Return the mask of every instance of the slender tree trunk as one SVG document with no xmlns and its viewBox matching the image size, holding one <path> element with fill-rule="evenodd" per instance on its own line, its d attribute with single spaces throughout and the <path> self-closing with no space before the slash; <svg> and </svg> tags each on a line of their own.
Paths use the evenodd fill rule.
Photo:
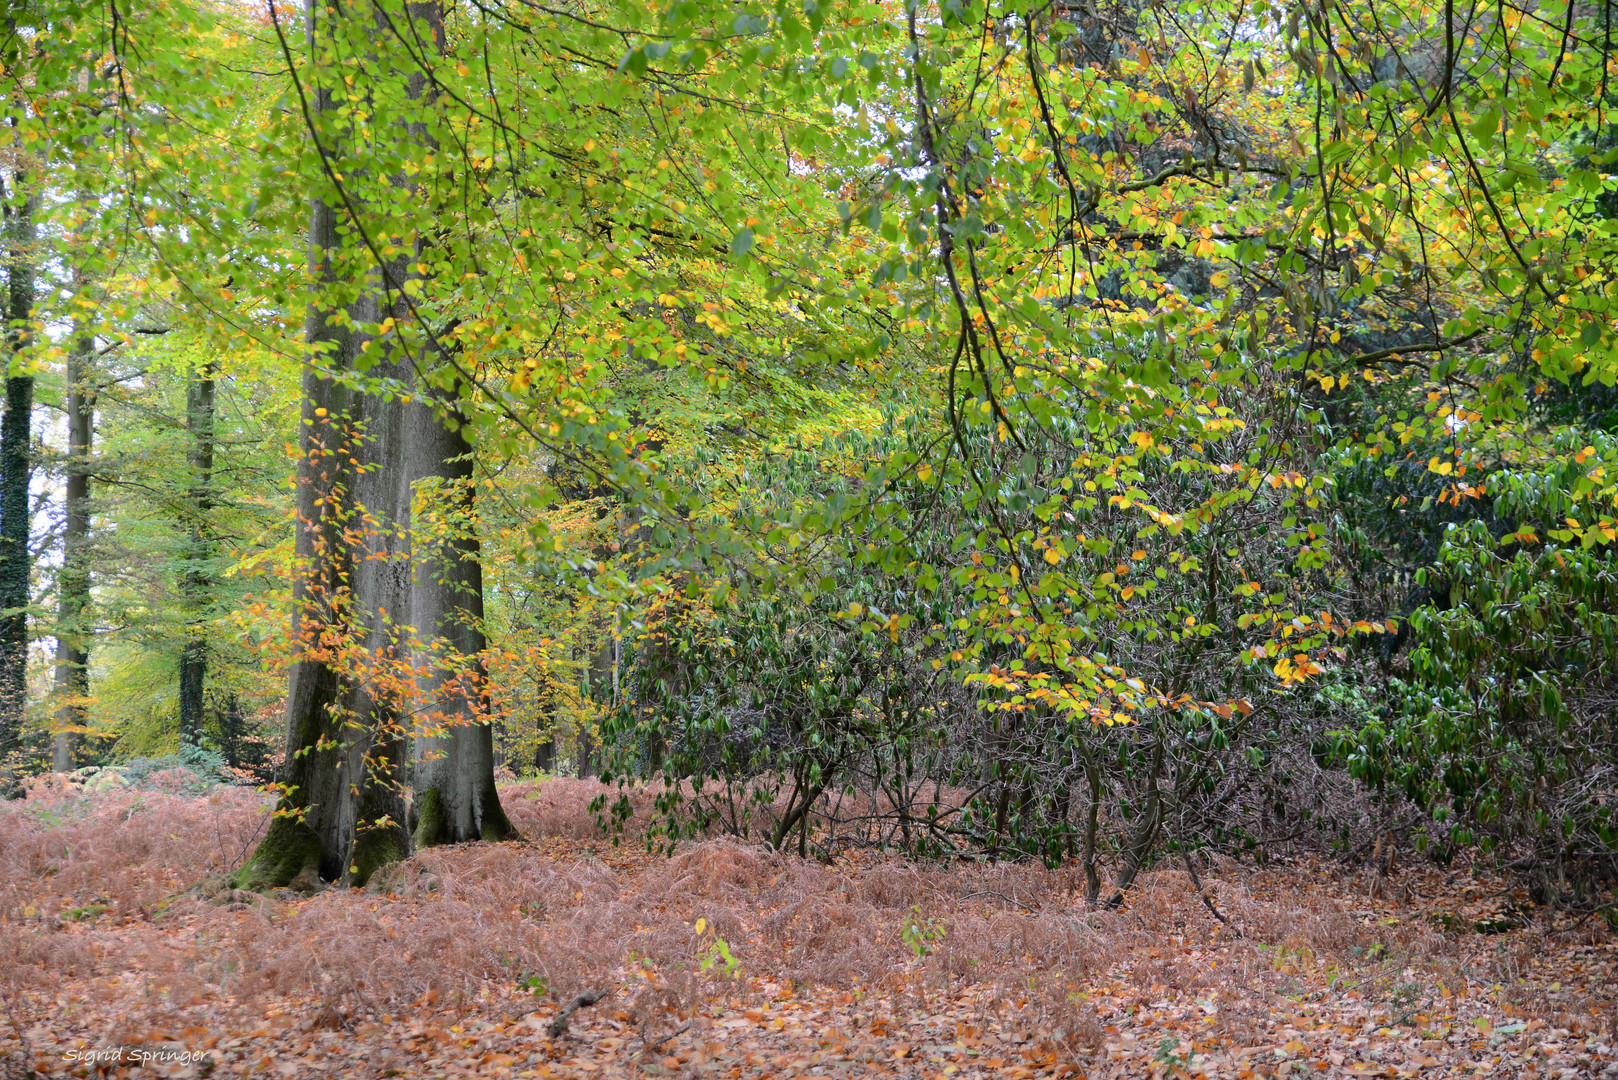
<svg viewBox="0 0 1618 1080">
<path fill-rule="evenodd" d="M 1159 784 L 1164 750 L 1164 737 L 1161 731 L 1155 731 L 1156 741 L 1153 748 L 1144 810 L 1129 841 L 1115 886 L 1115 893 L 1107 902 L 1107 908 L 1116 908 L 1122 903 L 1124 896 L 1144 866 L 1157 836 L 1162 819 L 1161 793 Z"/>
<path fill-rule="evenodd" d="M 513 830 L 500 804 L 495 784 L 493 734 L 487 715 L 484 679 L 483 586 L 475 517 L 474 454 L 451 398 L 444 394 L 438 401 L 419 399 L 408 408 L 407 426 L 413 474 L 421 484 L 416 497 L 413 537 L 415 569 L 412 597 L 412 623 L 418 636 L 416 659 L 419 681 L 427 701 L 425 721 L 431 728 L 416 739 L 413 815 L 416 847 L 480 839 L 501 840 Z"/>
<path fill-rule="evenodd" d="M 536 731 L 539 741 L 534 753 L 533 766 L 536 772 L 546 774 L 554 772 L 556 765 L 556 708 L 552 688 L 548 678 L 542 677 L 537 681 L 533 707 L 537 710 Z"/>
<path fill-rule="evenodd" d="M 28 643 L 27 609 L 30 599 L 30 525 L 31 422 L 34 394 L 34 377 L 13 366 L 5 375 L 5 411 L 0 423 L 0 758 L 19 747 L 26 704 L 26 678 Z M 12 363 L 28 337 L 27 327 L 36 296 L 34 252 L 37 197 L 24 192 L 26 179 L 14 171 L 11 191 L 0 192 L 4 205 L 4 232 L 7 279 L 6 310 L 6 359 Z"/>
<path fill-rule="evenodd" d="M 1060 831 L 1060 839 L 1047 845 L 1046 850 L 1046 859 L 1072 858 L 1075 852 L 1074 835 L 1069 818 L 1071 810 L 1073 788 L 1077 781 L 1069 776 L 1061 782 L 1052 800 L 1051 820 Z"/>
<path fill-rule="evenodd" d="M 806 777 L 794 777 L 794 787 L 786 812 L 776 825 L 771 838 L 771 846 L 777 850 L 781 850 L 794 827 L 803 824 L 804 831 L 800 838 L 800 855 L 806 855 L 807 841 L 808 815 L 814 804 L 825 790 L 825 784 L 811 782 Z M 831 768 L 823 771 L 822 775 L 831 775 Z"/>
<path fill-rule="evenodd" d="M 614 695 L 616 642 L 609 627 L 606 631 L 608 636 L 590 657 L 584 672 L 584 694 L 590 701 L 609 710 L 616 705 Z M 578 730 L 577 747 L 577 776 L 582 779 L 597 772 L 596 756 L 599 748 L 597 739 L 591 732 L 588 723 L 581 720 Z"/>
<path fill-rule="evenodd" d="M 408 254 L 361 271 L 366 255 L 353 249 L 353 220 L 319 197 L 311 210 L 310 257 L 314 288 L 305 323 L 310 353 L 304 372 L 296 556 L 301 568 L 295 585 L 296 637 L 303 651 L 288 675 L 286 789 L 266 837 L 236 880 L 253 887 L 319 879 L 361 884 L 380 866 L 408 854 L 403 791 L 406 748 L 400 675 L 409 662 L 401 628 L 407 625 L 411 575 L 408 532 L 410 488 L 406 471 L 404 407 L 401 397 L 345 386 L 339 377 L 359 369 L 366 379 L 409 383 L 413 366 L 385 341 L 371 351 L 379 359 L 361 368 L 358 362 L 369 339 L 352 325 L 377 324 L 391 312 L 407 272 Z M 305 0 L 308 46 L 314 58 L 311 107 L 319 123 L 345 107 L 329 52 L 336 35 L 330 21 L 359 16 L 319 0 Z M 326 303 L 340 279 L 351 290 L 362 273 L 371 279 L 337 312 Z M 361 179 L 350 173 L 342 182 L 353 185 Z M 372 76 L 361 70 L 355 84 Z"/>
<path fill-rule="evenodd" d="M 95 352 L 94 337 L 82 337 L 67 356 L 67 393 L 68 448 L 64 502 L 65 518 L 62 567 L 58 579 L 58 625 L 54 689 L 58 704 L 53 741 L 53 769 L 64 773 L 72 769 L 74 734 L 83 727 L 89 690 L 87 619 L 89 610 L 91 577 L 88 545 L 90 529 L 90 457 L 94 435 L 94 390 L 90 368 Z"/>
<path fill-rule="evenodd" d="M 189 461 L 192 482 L 188 497 L 191 521 L 181 589 L 192 623 L 181 655 L 179 685 L 180 738 L 185 745 L 200 745 L 204 721 L 204 693 L 209 650 L 205 630 L 206 613 L 212 597 L 213 538 L 209 528 L 209 516 L 214 506 L 212 483 L 215 436 L 215 367 L 211 360 L 204 363 L 187 387 L 187 423 L 191 438 Z"/>
<path fill-rule="evenodd" d="M 1101 886 L 1097 865 L 1098 821 L 1102 792 L 1101 776 L 1093 751 L 1088 745 L 1085 749 L 1084 769 L 1089 794 L 1081 859 L 1086 879 L 1086 901 L 1092 907 L 1098 902 Z"/>
<path fill-rule="evenodd" d="M 585 722 L 581 722 L 577 733 L 576 751 L 577 757 L 576 774 L 579 779 L 591 778 L 596 772 L 595 756 L 596 750 L 596 741 Z"/>
</svg>

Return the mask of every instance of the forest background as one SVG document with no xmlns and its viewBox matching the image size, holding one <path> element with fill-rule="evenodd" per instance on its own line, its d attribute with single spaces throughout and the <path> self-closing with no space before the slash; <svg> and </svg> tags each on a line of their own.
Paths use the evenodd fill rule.
<svg viewBox="0 0 1618 1080">
<path fill-rule="evenodd" d="M 1360 857 L 1405 845 L 1443 863 L 1470 849 L 1524 879 L 1536 900 L 1585 916 L 1610 912 L 1618 865 L 1615 651 L 1618 474 L 1612 5 L 1601 3 L 1070 2 L 1037 4 L 387 2 L 311 5 L 38 3 L 10 5 L 3 38 L 7 385 L 0 460 L 0 746 L 11 778 L 171 756 L 278 792 L 275 823 L 236 883 L 351 882 L 432 843 L 508 835 L 497 779 L 568 771 L 656 791 L 655 844 L 720 830 L 822 854 L 862 844 L 1076 864 L 1096 905 L 1165 854 L 1211 848 L 1253 859 L 1311 844 Z"/>
</svg>

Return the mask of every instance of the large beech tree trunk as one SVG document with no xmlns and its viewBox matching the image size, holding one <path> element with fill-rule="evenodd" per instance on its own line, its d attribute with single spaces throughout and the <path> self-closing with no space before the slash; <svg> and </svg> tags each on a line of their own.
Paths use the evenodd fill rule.
<svg viewBox="0 0 1618 1080">
<path fill-rule="evenodd" d="M 494 776 L 494 749 L 484 684 L 483 584 L 476 526 L 474 460 L 457 397 L 464 384 L 449 371 L 432 371 L 431 362 L 448 365 L 452 359 L 440 341 L 429 342 L 416 375 L 417 397 L 406 408 L 409 476 L 417 483 L 416 500 L 423 516 L 413 529 L 414 561 L 411 608 L 418 686 L 418 723 L 422 729 L 415 740 L 414 795 L 411 810 L 414 843 L 419 847 L 473 840 L 501 840 L 514 831 L 499 802 Z M 441 55 L 446 44 L 441 0 L 423 0 L 407 4 L 408 18 L 421 32 L 417 38 Z M 424 78 L 413 75 L 409 93 L 420 99 L 430 93 Z M 422 128 L 412 134 L 436 151 L 430 135 Z M 453 389 L 433 390 L 434 381 Z"/>
<path fill-rule="evenodd" d="M 5 410 L 0 422 L 0 759 L 19 747 L 26 704 L 26 678 L 28 643 L 27 607 L 30 601 L 30 452 L 34 383 L 33 376 L 10 370 L 5 373 Z M 27 179 L 14 170 L 10 190 L 0 191 L 4 204 L 4 237 L 6 266 L 5 325 L 5 360 L 9 363 L 26 341 L 26 326 L 34 304 L 36 291 L 34 259 L 36 197 L 26 191 Z"/>
<path fill-rule="evenodd" d="M 406 356 L 394 340 L 376 341 L 363 378 L 416 388 L 414 398 L 351 389 L 332 376 L 355 370 L 368 342 L 349 325 L 418 322 L 404 289 L 420 260 L 402 254 L 380 269 L 380 285 L 347 304 L 345 320 L 332 318 L 316 298 L 310 307 L 305 337 L 320 354 L 304 376 L 303 455 L 299 478 L 299 635 L 305 650 L 289 678 L 287 791 L 269 833 L 238 880 L 249 885 L 281 884 L 302 876 L 361 883 L 382 864 L 409 853 L 402 789 L 406 745 L 415 734 L 415 841 L 420 844 L 503 838 L 512 831 L 494 787 L 492 731 L 483 717 L 482 576 L 474 524 L 473 460 L 453 394 L 431 390 L 431 362 L 446 359 L 427 333 L 419 356 Z M 340 239 L 338 209 L 318 200 L 312 208 L 311 257 L 316 282 L 332 285 Z M 415 46 L 428 39 L 443 47 L 442 6 L 434 0 L 405 7 Z M 315 642 L 357 640 L 370 671 L 358 671 Z M 326 19 L 347 17 L 308 0 L 310 48 L 318 56 Z M 411 529 L 413 481 L 421 481 L 423 528 Z M 410 97 L 427 94 L 426 78 L 417 71 L 405 79 Z M 332 93 L 322 87 L 314 102 L 323 115 L 333 108 Z M 404 136 L 425 140 L 425 131 L 412 126 Z"/>
<path fill-rule="evenodd" d="M 312 305 L 305 334 L 312 345 L 330 343 L 334 348 L 304 370 L 301 457 L 298 473 L 297 577 L 294 596 L 301 657 L 292 665 L 288 685 L 286 791 L 268 833 L 240 878 L 245 885 L 287 884 L 298 878 L 362 882 L 379 866 L 408 854 L 402 794 L 404 747 L 398 699 L 380 690 L 407 660 L 399 628 L 409 604 L 409 553 L 401 523 L 409 508 L 401 461 L 403 447 L 402 403 L 345 387 L 328 375 L 350 368 L 363 342 L 358 335 L 328 324 L 326 312 Z M 317 280 L 331 280 L 330 252 L 336 248 L 336 215 L 328 206 L 316 205 L 311 232 Z M 364 297 L 346 309 L 354 321 L 380 321 L 375 297 Z M 400 373 L 372 368 L 372 377 Z"/>
<path fill-rule="evenodd" d="M 395 315 L 408 271 L 406 254 L 367 271 L 364 283 L 351 280 L 363 263 L 351 249 L 340 261 L 343 235 L 358 224 L 318 197 L 311 207 L 310 256 L 315 292 L 307 314 L 306 339 L 312 350 L 304 372 L 296 553 L 300 568 L 294 594 L 300 655 L 288 676 L 286 787 L 275 818 L 251 861 L 236 875 L 239 884 L 258 887 L 319 879 L 361 884 L 380 866 L 409 854 L 403 793 L 406 738 L 401 684 L 409 661 L 405 629 L 410 599 L 409 498 L 402 397 L 344 385 L 338 377 L 357 372 L 372 387 L 378 379 L 409 383 L 413 367 L 384 341 L 376 341 L 367 367 L 357 364 L 369 338 L 351 328 Z M 328 57 L 336 20 L 361 18 L 360 10 L 306 0 L 308 46 L 315 59 L 311 106 L 318 117 L 340 108 L 331 88 L 337 81 Z M 346 271 L 345 285 L 355 296 L 338 312 L 323 303 Z"/>
<path fill-rule="evenodd" d="M 90 600 L 90 457 L 94 434 L 95 389 L 90 368 L 95 349 L 94 338 L 85 337 L 67 354 L 67 397 L 68 449 L 65 473 L 63 561 L 58 580 L 58 622 L 54 690 L 57 701 L 53 740 L 53 768 L 60 773 L 73 769 L 74 733 L 83 726 L 89 689 L 88 663 L 89 657 L 87 620 Z"/>
<path fill-rule="evenodd" d="M 487 722 L 483 678 L 483 591 L 479 545 L 475 530 L 475 484 L 472 449 L 464 434 L 459 413 L 448 400 L 416 400 L 406 413 L 414 476 L 420 481 L 413 541 L 415 566 L 411 621 L 418 635 L 417 660 L 426 732 L 416 739 L 414 838 L 418 847 L 472 840 L 501 840 L 513 832 L 495 789 L 492 726 Z"/>
</svg>

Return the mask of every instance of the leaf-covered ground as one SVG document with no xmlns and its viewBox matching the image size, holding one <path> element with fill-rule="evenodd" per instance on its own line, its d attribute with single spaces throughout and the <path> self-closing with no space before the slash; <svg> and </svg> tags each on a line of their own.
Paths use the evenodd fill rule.
<svg viewBox="0 0 1618 1080">
<path fill-rule="evenodd" d="M 591 785 L 560 782 L 506 788 L 506 804 L 531 841 L 426 851 L 371 888 L 261 897 L 219 891 L 215 883 L 262 826 L 263 806 L 250 792 L 40 792 L 0 809 L 0 902 L 4 902 L 0 1075 L 510 1076 L 915 1077 L 1617 1076 L 1618 943 L 1596 919 L 1568 930 L 1492 876 L 1417 864 L 1384 877 L 1302 857 L 1261 871 L 1231 863 L 1201 867 L 1206 906 L 1182 863 L 1146 876 L 1119 912 L 1089 911 L 1078 872 L 1009 865 L 917 865 L 864 852 L 824 865 L 715 839 L 666 858 L 601 843 L 583 810 Z M 558 1008 L 583 990 L 611 993 L 574 1013 L 563 1035 L 547 1034 Z"/>
</svg>

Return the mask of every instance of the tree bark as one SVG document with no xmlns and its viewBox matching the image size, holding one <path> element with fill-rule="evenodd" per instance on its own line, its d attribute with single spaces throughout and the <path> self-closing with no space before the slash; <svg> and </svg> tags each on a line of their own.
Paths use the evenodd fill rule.
<svg viewBox="0 0 1618 1080">
<path fill-rule="evenodd" d="M 592 702 L 609 711 L 616 707 L 616 655 L 617 641 L 609 626 L 604 632 L 607 636 L 590 656 L 584 671 L 584 694 Z M 576 775 L 581 779 L 590 777 L 598 772 L 597 753 L 600 747 L 588 721 L 580 718 L 577 735 Z"/>
<path fill-rule="evenodd" d="M 53 768 L 60 773 L 72 770 L 74 734 L 83 727 L 89 690 L 88 667 L 89 652 L 86 623 L 90 602 L 90 455 L 93 445 L 95 392 L 90 368 L 95 352 L 94 337 L 81 337 L 66 358 L 68 449 L 65 473 L 63 561 L 58 580 L 58 618 L 54 694 L 58 701 L 53 733 Z"/>
<path fill-rule="evenodd" d="M 242 879 L 255 886 L 286 884 L 301 876 L 362 883 L 376 868 L 408 854 L 402 793 L 404 744 L 398 700 L 379 689 L 406 660 L 398 629 L 409 605 L 409 550 L 398 526 L 408 509 L 400 457 L 403 449 L 402 403 L 345 387 L 330 376 L 351 368 L 362 343 L 358 335 L 328 323 L 324 310 L 312 304 L 306 334 L 309 344 L 333 346 L 305 369 L 302 452 L 298 473 L 297 577 L 294 585 L 295 633 L 302 653 L 289 672 L 286 788 L 278 814 Z M 337 248 L 336 215 L 328 206 L 316 205 L 311 232 L 318 280 L 331 281 L 330 253 Z M 375 298 L 369 295 L 347 306 L 355 322 L 379 322 Z M 400 373 L 372 368 L 372 377 Z"/>
<path fill-rule="evenodd" d="M 588 724 L 581 720 L 577 733 L 576 750 L 576 776 L 580 779 L 594 778 L 597 772 L 595 760 L 596 750 L 596 740 L 590 732 Z"/>
<path fill-rule="evenodd" d="M 429 340 L 416 374 L 417 396 L 406 411 L 409 446 L 409 475 L 419 485 L 415 493 L 426 518 L 413 532 L 414 564 L 410 619 L 416 635 L 414 655 L 423 702 L 424 730 L 416 737 L 412 825 L 416 847 L 478 840 L 499 841 L 514 832 L 501 806 L 495 785 L 493 731 L 487 718 L 483 586 L 476 522 L 474 458 L 458 396 L 467 388 L 455 372 L 430 370 L 426 361 L 446 362 L 449 358 L 441 340 Z M 441 0 L 413 0 L 406 4 L 407 19 L 417 30 L 418 48 L 428 43 L 441 56 L 446 43 Z M 412 75 L 410 97 L 424 100 L 430 92 L 424 78 Z M 425 127 L 411 133 L 429 149 L 438 150 Z M 446 390 L 428 384 L 434 376 Z"/>
<path fill-rule="evenodd" d="M 1081 856 L 1086 882 L 1086 902 L 1093 908 L 1099 899 L 1101 886 L 1097 865 L 1098 821 L 1102 792 L 1102 780 L 1092 747 L 1086 746 L 1084 752 L 1084 766 L 1089 798 L 1086 813 L 1083 847 Z"/>
<path fill-rule="evenodd" d="M 0 758 L 19 748 L 25 711 L 31 562 L 29 546 L 31 511 L 29 494 L 34 377 L 13 367 L 5 375 L 5 412 L 0 422 Z M 10 191 L 0 191 L 4 204 L 4 232 L 7 280 L 5 341 L 7 361 L 13 364 L 28 338 L 28 324 L 36 296 L 34 253 L 37 196 L 25 192 L 27 179 L 14 170 Z"/>
<path fill-rule="evenodd" d="M 238 884 L 260 888 L 315 878 L 361 885 L 378 867 L 409 854 L 403 793 L 406 734 L 400 720 L 410 704 L 398 686 L 410 660 L 404 634 L 410 601 L 409 500 L 403 399 L 396 393 L 383 394 L 343 383 L 344 375 L 409 384 L 413 367 L 392 341 L 377 341 L 361 365 L 369 336 L 353 328 L 394 316 L 408 272 L 408 253 L 360 271 L 366 253 L 353 250 L 354 222 L 345 203 L 339 232 L 339 207 L 317 197 L 311 207 L 310 258 L 314 290 L 307 313 L 298 509 L 295 637 L 302 651 L 288 675 L 286 786 L 274 820 L 253 857 L 237 875 Z M 314 59 L 311 109 L 318 119 L 346 107 L 333 90 L 343 85 L 329 54 L 337 20 L 359 17 L 344 7 L 306 0 L 307 45 Z M 339 307 L 327 303 L 340 281 L 354 295 Z M 353 185 L 361 178 L 345 170 L 343 184 Z M 361 69 L 353 93 L 364 94 Z"/>
<path fill-rule="evenodd" d="M 413 531 L 415 569 L 412 596 L 412 623 L 417 635 L 415 660 L 428 730 L 416 738 L 413 820 L 415 846 L 504 839 L 514 831 L 499 802 L 495 784 L 493 732 L 487 717 L 484 664 L 483 585 L 475 516 L 475 481 L 472 448 L 464 434 L 463 419 L 449 395 L 437 395 L 437 400 L 417 399 L 406 411 L 413 476 L 419 480 Z"/>
<path fill-rule="evenodd" d="M 191 622 L 181 657 L 179 679 L 179 711 L 181 743 L 200 746 L 205 716 L 205 685 L 208 657 L 208 646 L 204 625 L 214 583 L 212 577 L 213 539 L 209 526 L 209 516 L 214 506 L 212 479 L 215 439 L 215 366 L 211 360 L 204 363 L 187 387 L 187 424 L 191 437 L 189 460 L 191 475 L 188 510 L 191 520 L 181 590 Z"/>
<path fill-rule="evenodd" d="M 1153 731 L 1156 738 L 1152 753 L 1144 813 L 1138 821 L 1125 852 L 1125 857 L 1115 884 L 1115 892 L 1105 905 L 1110 909 L 1117 908 L 1145 864 L 1157 835 L 1162 819 L 1161 793 L 1159 784 L 1164 750 L 1164 737 L 1161 731 Z"/>
</svg>

